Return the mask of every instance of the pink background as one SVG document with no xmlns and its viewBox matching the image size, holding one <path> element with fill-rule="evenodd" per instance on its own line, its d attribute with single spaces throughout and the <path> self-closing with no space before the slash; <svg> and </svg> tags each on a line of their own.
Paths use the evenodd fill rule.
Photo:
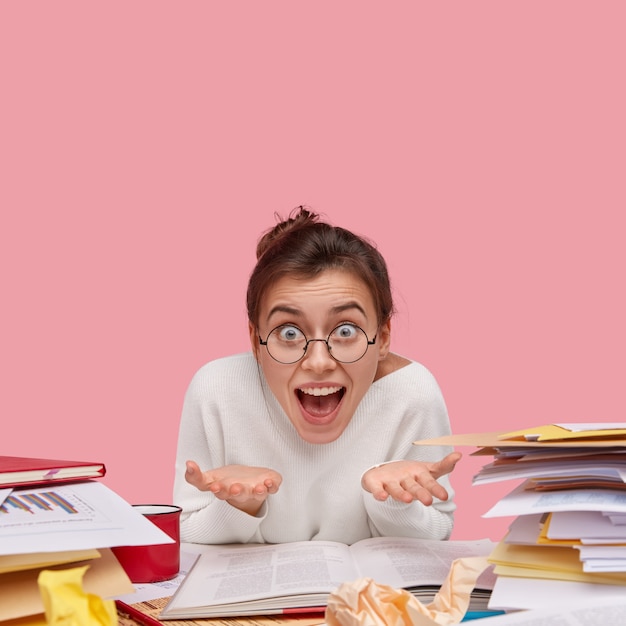
<svg viewBox="0 0 626 626">
<path fill-rule="evenodd" d="M 194 371 L 209 359 L 248 349 L 244 293 L 258 235 L 296 205 L 307 204 L 333 221 L 374 239 L 389 262 L 398 309 L 393 342 L 396 351 L 425 363 L 441 382 L 455 433 L 518 428 L 553 421 L 624 420 L 625 299 L 624 294 L 624 236 L 626 133 L 624 2 L 517 2 L 105 2 L 3 2 L 0 6 L 0 245 L 1 297 L 0 399 L 1 453 L 105 461 L 108 471 L 104 482 L 133 503 L 170 502 L 178 423 L 184 391 Z M 472 488 L 470 479 L 482 463 L 465 456 L 454 475 L 459 507 L 454 538 L 501 537 L 511 520 L 480 518 L 513 484 Z"/>
</svg>

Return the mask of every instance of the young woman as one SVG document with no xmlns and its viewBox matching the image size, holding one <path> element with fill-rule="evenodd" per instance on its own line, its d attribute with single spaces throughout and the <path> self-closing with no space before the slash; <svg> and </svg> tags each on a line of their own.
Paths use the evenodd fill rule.
<svg viewBox="0 0 626 626">
<path fill-rule="evenodd" d="M 448 476 L 461 455 L 446 448 L 413 446 L 413 441 L 450 433 L 447 410 L 436 380 L 423 365 L 390 352 L 392 298 L 386 263 L 373 244 L 349 231 L 321 221 L 318 215 L 302 207 L 259 239 L 256 265 L 249 280 L 247 299 L 251 352 L 212 361 L 196 372 L 185 397 L 178 444 L 173 501 L 182 507 L 181 540 L 200 543 L 268 542 L 277 543 L 303 540 L 334 540 L 350 544 L 369 536 L 410 536 L 445 540 L 452 532 L 454 505 Z"/>
</svg>

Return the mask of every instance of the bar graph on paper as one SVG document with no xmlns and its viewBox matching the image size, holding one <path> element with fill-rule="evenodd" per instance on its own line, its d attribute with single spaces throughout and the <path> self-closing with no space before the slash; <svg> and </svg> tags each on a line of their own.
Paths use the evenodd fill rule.
<svg viewBox="0 0 626 626">
<path fill-rule="evenodd" d="M 47 492 L 9 495 L 0 507 L 0 515 L 20 514 L 33 515 L 39 510 L 48 512 L 58 519 L 57 513 L 62 517 L 69 515 L 76 515 L 80 512 L 71 502 L 55 491 L 45 491 Z"/>
<path fill-rule="evenodd" d="M 0 530 L 4 534 L 25 534 L 35 532 L 59 532 L 108 528 L 115 526 L 104 511 L 99 510 L 80 496 L 71 486 L 57 486 L 53 488 L 45 488 L 22 490 L 13 490 L 0 504 Z"/>
</svg>

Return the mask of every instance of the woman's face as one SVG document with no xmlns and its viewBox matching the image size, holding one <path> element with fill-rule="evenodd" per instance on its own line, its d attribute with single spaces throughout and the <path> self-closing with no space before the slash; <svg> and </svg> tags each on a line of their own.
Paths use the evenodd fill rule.
<svg viewBox="0 0 626 626">
<path fill-rule="evenodd" d="M 328 270 L 312 279 L 281 278 L 265 293 L 261 303 L 258 329 L 250 325 L 251 345 L 271 389 L 301 437 L 309 443 L 328 443 L 338 438 L 348 425 L 359 403 L 375 378 L 379 361 L 385 358 L 389 350 L 390 334 L 389 321 L 379 329 L 373 298 L 367 285 L 353 273 L 342 270 Z M 280 326 L 284 328 L 288 339 L 299 336 L 298 329 L 309 339 L 326 339 L 332 331 L 343 324 L 353 324 L 363 329 L 370 341 L 376 336 L 376 342 L 368 347 L 363 357 L 352 363 L 341 363 L 333 359 L 323 341 L 312 341 L 300 361 L 290 364 L 279 363 L 272 358 L 265 347 L 259 344 L 259 335 L 264 341 L 273 329 Z M 339 332 L 351 333 L 351 326 L 342 327 Z"/>
</svg>

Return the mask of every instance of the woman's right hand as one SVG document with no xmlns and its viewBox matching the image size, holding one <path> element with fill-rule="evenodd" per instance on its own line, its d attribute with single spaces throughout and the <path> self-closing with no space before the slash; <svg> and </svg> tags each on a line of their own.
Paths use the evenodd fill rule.
<svg viewBox="0 0 626 626">
<path fill-rule="evenodd" d="M 210 491 L 219 499 L 227 502 L 234 507 L 251 515 L 256 515 L 268 496 L 277 492 L 282 481 L 282 476 L 277 472 L 268 468 L 252 467 L 240 465 L 229 465 L 203 472 L 195 461 L 187 461 L 185 477 L 187 482 L 202 491 Z"/>
</svg>

